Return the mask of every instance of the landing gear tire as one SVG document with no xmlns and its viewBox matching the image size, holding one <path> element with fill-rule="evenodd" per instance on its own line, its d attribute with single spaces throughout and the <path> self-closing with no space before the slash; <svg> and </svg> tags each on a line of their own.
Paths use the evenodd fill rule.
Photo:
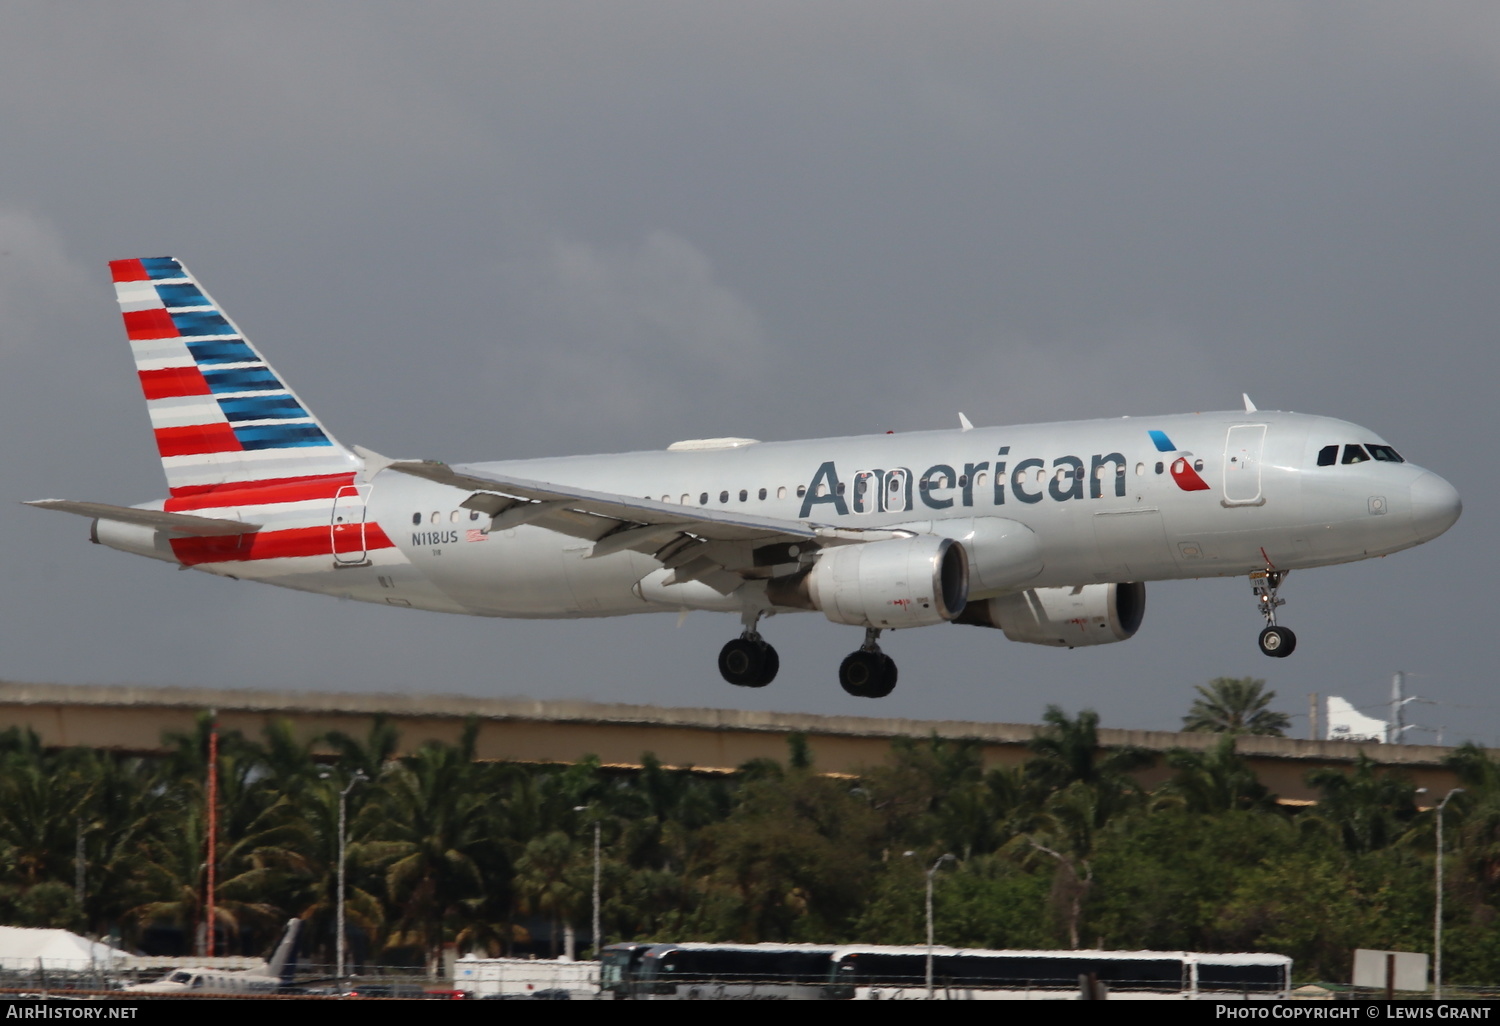
<svg viewBox="0 0 1500 1026">
<path fill-rule="evenodd" d="M 1262 631 L 1259 637 L 1259 648 L 1268 657 L 1283 658 L 1289 656 L 1294 650 L 1296 646 L 1296 635 L 1288 628 L 1277 626 L 1269 626 Z"/>
<path fill-rule="evenodd" d="M 762 640 L 741 637 L 733 639 L 724 646 L 719 656 L 718 665 L 720 673 L 727 682 L 736 686 L 757 688 L 767 686 L 779 672 L 779 657 L 774 648 Z"/>
<path fill-rule="evenodd" d="M 1268 564 L 1265 570 L 1255 572 L 1250 575 L 1257 604 L 1266 624 L 1259 636 L 1259 648 L 1267 657 L 1284 658 L 1292 654 L 1296 646 L 1296 636 L 1290 629 L 1277 625 L 1276 610 L 1287 601 L 1279 597 L 1279 587 L 1288 573 L 1274 568 Z"/>
<path fill-rule="evenodd" d="M 893 659 L 881 652 L 861 649 L 852 653 L 844 659 L 839 670 L 839 681 L 842 688 L 849 694 L 856 697 L 879 698 L 889 695 L 897 683 L 898 671 Z"/>
</svg>

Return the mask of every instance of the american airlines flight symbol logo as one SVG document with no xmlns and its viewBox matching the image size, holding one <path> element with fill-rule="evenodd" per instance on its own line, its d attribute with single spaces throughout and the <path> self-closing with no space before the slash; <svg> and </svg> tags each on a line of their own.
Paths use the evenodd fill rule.
<svg viewBox="0 0 1500 1026">
<path fill-rule="evenodd" d="M 1157 450 L 1163 453 L 1176 453 L 1177 456 L 1170 465 L 1170 475 L 1179 488 L 1185 491 L 1207 490 L 1211 488 L 1194 467 L 1193 454 L 1178 449 L 1163 431 L 1153 429 L 1148 432 Z"/>
</svg>

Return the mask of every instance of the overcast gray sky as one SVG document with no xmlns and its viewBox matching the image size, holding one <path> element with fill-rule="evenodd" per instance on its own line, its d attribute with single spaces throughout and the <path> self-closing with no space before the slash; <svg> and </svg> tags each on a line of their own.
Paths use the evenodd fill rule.
<svg viewBox="0 0 1500 1026">
<path fill-rule="evenodd" d="M 7 504 L 0 536 L 0 675 L 9 679 L 494 695 L 1028 722 L 1050 704 L 1099 710 L 1106 726 L 1172 729 L 1210 677 L 1263 676 L 1304 737 L 1309 691 L 1378 706 L 1396 669 L 1410 671 L 1415 720 L 1500 746 L 1500 697 L 1494 688 L 1497 326 L 1500 306 L 1500 4 L 1474 3 L 704 2 L 12 3 L 0 7 L 0 330 Z M 1254 646 L 1260 622 L 1244 579 L 1151 584 L 1145 626 L 1130 643 L 1071 652 L 1014 645 L 992 631 L 939 626 L 888 638 L 902 684 L 879 703 L 845 697 L 834 672 L 860 634 L 811 614 L 769 621 L 782 676 L 763 692 L 729 688 L 714 667 L 736 618 L 706 613 L 571 623 L 494 621 L 395 611 L 211 578 L 86 544 L 86 522 L 15 505 L 42 496 L 135 504 L 165 491 L 109 282 L 108 259 L 173 254 L 193 270 L 341 440 L 396 455 L 463 461 L 663 447 L 677 438 L 733 434 L 775 439 L 952 426 L 960 409 L 978 425 L 1235 408 L 1244 390 L 1262 407 L 1323 413 L 1363 423 L 1459 486 L 1467 510 L 1455 529 L 1429 546 L 1361 564 L 1292 574 L 1283 592 L 1300 647 L 1289 660 L 1266 660 Z"/>
</svg>

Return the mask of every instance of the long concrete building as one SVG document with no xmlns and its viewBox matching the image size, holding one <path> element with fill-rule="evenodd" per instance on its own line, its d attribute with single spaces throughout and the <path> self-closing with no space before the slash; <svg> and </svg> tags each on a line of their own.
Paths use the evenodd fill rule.
<svg viewBox="0 0 1500 1026">
<path fill-rule="evenodd" d="M 477 757 L 486 760 L 569 764 L 592 755 L 608 766 L 634 767 L 650 752 L 665 765 L 724 773 L 756 758 L 786 759 L 790 735 L 806 736 L 817 770 L 848 775 L 887 761 L 893 740 L 938 738 L 973 741 L 980 746 L 986 766 L 1013 766 L 1025 761 L 1038 725 L 665 707 L 561 700 L 94 685 L 0 683 L 0 730 L 29 727 L 49 746 L 83 746 L 145 754 L 166 751 L 165 735 L 191 732 L 202 713 L 215 710 L 221 729 L 256 737 L 272 722 L 287 721 L 304 742 L 334 730 L 362 738 L 379 716 L 399 729 L 403 753 L 431 740 L 456 743 L 471 716 L 478 722 Z M 1439 797 L 1458 782 L 1443 763 L 1451 748 L 1246 736 L 1237 747 L 1266 786 L 1285 802 L 1304 803 L 1317 798 L 1304 779 L 1313 768 L 1348 768 L 1361 753 Z M 1100 728 L 1100 749 L 1135 746 L 1163 753 L 1173 749 L 1207 750 L 1219 740 L 1211 734 Z M 1170 776 L 1162 759 L 1137 777 L 1148 787 Z"/>
</svg>

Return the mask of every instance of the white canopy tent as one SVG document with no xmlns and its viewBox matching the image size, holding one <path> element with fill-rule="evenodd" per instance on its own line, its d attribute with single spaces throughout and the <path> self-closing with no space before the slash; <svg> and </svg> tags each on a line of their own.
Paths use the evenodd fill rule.
<svg viewBox="0 0 1500 1026">
<path fill-rule="evenodd" d="M 118 966 L 123 961 L 133 959 L 129 953 L 100 942 L 92 941 L 63 929 L 40 929 L 0 926 L 0 970 L 84 971 L 98 967 Z"/>
</svg>

